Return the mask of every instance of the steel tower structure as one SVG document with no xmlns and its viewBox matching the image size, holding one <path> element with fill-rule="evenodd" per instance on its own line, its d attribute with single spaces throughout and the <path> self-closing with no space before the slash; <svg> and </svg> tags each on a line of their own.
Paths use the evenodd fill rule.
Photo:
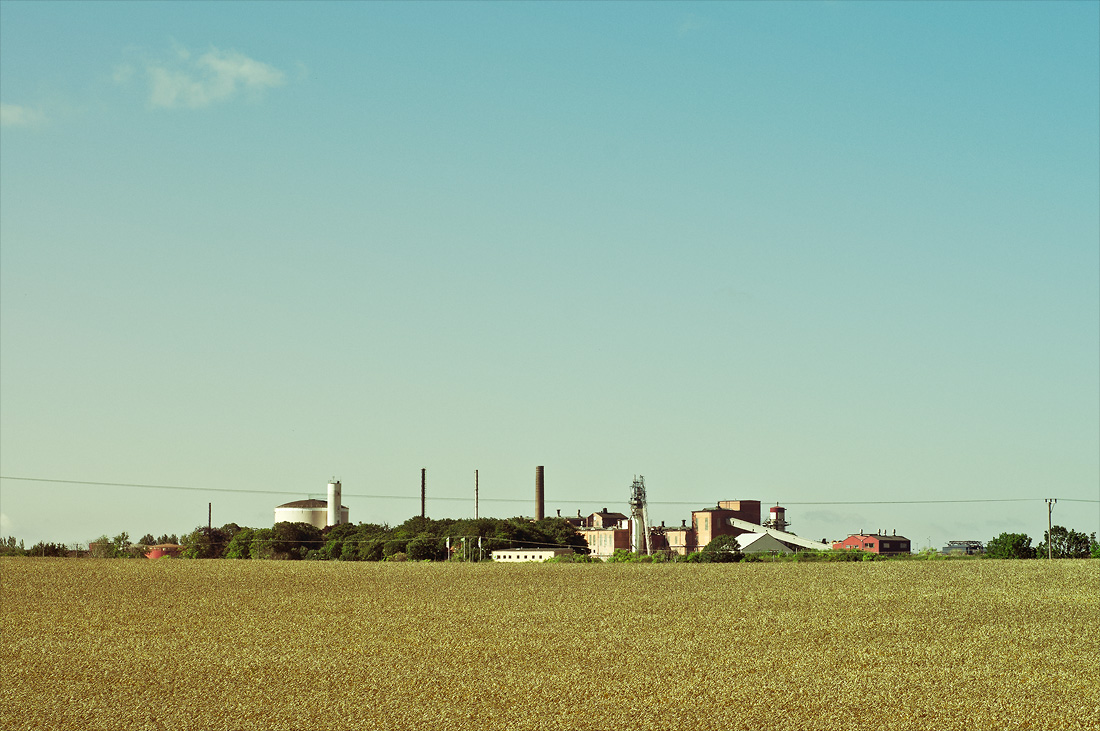
<svg viewBox="0 0 1100 731">
<path fill-rule="evenodd" d="M 632 548 L 635 553 L 641 553 L 644 545 L 645 554 L 650 555 L 652 552 L 644 477 L 636 475 L 632 484 L 630 501 L 632 526 Z"/>
</svg>

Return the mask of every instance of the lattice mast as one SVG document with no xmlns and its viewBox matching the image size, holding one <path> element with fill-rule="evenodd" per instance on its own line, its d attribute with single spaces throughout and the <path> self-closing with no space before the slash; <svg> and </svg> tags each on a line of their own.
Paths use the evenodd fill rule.
<svg viewBox="0 0 1100 731">
<path fill-rule="evenodd" d="M 644 476 L 635 476 L 632 484 L 630 501 L 632 526 L 632 548 L 635 553 L 641 553 L 643 549 L 647 555 L 651 554 L 652 550 L 644 480 Z"/>
</svg>

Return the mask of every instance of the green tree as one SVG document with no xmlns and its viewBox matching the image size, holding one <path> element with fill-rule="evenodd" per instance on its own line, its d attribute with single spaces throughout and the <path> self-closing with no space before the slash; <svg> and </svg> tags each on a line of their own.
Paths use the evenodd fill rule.
<svg viewBox="0 0 1100 731">
<path fill-rule="evenodd" d="M 742 561 L 744 555 L 735 536 L 725 535 L 713 538 L 702 550 L 702 561 L 710 563 L 725 563 Z"/>
<path fill-rule="evenodd" d="M 408 542 L 406 549 L 406 553 L 409 560 L 440 560 L 444 558 L 445 548 L 442 544 L 442 540 L 427 533 L 422 533 Z"/>
<path fill-rule="evenodd" d="M 225 554 L 225 558 L 230 559 L 247 559 L 251 558 L 251 546 L 256 532 L 250 528 L 242 528 L 234 534 L 229 543 Z"/>
<path fill-rule="evenodd" d="M 345 559 L 344 554 L 345 542 L 350 541 L 355 542 L 359 526 L 351 523 L 338 524 L 340 525 L 326 527 L 322 532 L 324 543 L 322 550 L 323 557 L 327 560 Z"/>
<path fill-rule="evenodd" d="M 142 538 L 137 541 L 138 545 L 149 546 L 156 545 L 156 541 L 154 537 L 150 534 L 145 534 Z"/>
<path fill-rule="evenodd" d="M 1050 553 L 1052 558 L 1090 558 L 1091 547 L 1096 541 L 1096 533 L 1089 535 L 1057 525 L 1053 525 L 1049 532 L 1044 532 L 1044 539 L 1037 548 L 1037 556 L 1042 559 L 1048 556 L 1048 541 L 1050 545 Z"/>
<path fill-rule="evenodd" d="M 391 539 L 385 541 L 382 548 L 382 555 L 383 559 L 389 559 L 398 554 L 405 556 L 405 550 L 409 541 L 405 539 Z"/>
<path fill-rule="evenodd" d="M 10 536 L 0 540 L 0 556 L 23 556 L 27 555 L 22 539 L 17 542 L 16 537 Z"/>
<path fill-rule="evenodd" d="M 250 544 L 249 555 L 251 559 L 269 559 L 274 558 L 274 553 L 273 548 L 274 542 L 273 537 L 274 533 L 273 529 L 267 528 L 253 530 L 252 540 Z"/>
<path fill-rule="evenodd" d="M 224 528 L 208 528 L 204 526 L 200 526 L 183 538 L 182 546 L 185 548 L 181 554 L 183 558 L 223 558 L 232 537 Z"/>
<path fill-rule="evenodd" d="M 104 534 L 89 543 L 90 555 L 94 558 L 118 558 L 119 556 L 117 547 L 113 541 Z"/>
<path fill-rule="evenodd" d="M 984 554 L 985 558 L 1004 559 L 1025 559 L 1036 558 L 1036 549 L 1031 546 L 1032 539 L 1025 534 L 1003 532 L 997 537 L 987 542 Z"/>
<path fill-rule="evenodd" d="M 301 522 L 279 522 L 274 525 L 272 529 L 271 547 L 272 557 L 277 559 L 298 560 L 305 557 L 310 550 L 319 550 L 323 545 L 321 530 L 312 524 Z"/>
<path fill-rule="evenodd" d="M 375 537 L 360 543 L 358 547 L 358 555 L 360 560 L 367 561 L 382 561 L 384 557 L 384 548 L 386 539 L 382 537 Z"/>
</svg>

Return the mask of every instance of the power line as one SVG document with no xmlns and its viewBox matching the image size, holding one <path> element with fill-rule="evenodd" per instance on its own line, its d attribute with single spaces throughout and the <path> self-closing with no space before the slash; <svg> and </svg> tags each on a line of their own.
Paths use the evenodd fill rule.
<svg viewBox="0 0 1100 731">
<path fill-rule="evenodd" d="M 4 480 L 77 485 L 214 492 L 247 494 L 304 495 L 321 495 L 321 491 L 294 491 L 263 489 L 253 489 L 146 484 L 142 483 L 126 483 L 11 476 L 0 476 Z M 997 498 L 993 499 L 889 500 L 821 501 L 787 501 L 787 505 L 882 505 L 1037 502 L 1045 498 Z M 615 499 L 584 499 L 549 500 L 552 505 L 601 505 L 615 503 Z M 418 495 L 392 495 L 344 493 L 344 497 L 393 500 L 418 500 Z M 647 501 L 654 505 L 683 506 L 698 506 L 701 501 Z M 483 498 L 479 500 L 502 503 L 529 503 L 529 498 Z M 434 501 L 461 502 L 473 502 L 475 498 L 465 497 L 436 496 L 430 499 Z M 1100 500 L 1059 498 L 1067 502 L 1100 503 Z"/>
</svg>

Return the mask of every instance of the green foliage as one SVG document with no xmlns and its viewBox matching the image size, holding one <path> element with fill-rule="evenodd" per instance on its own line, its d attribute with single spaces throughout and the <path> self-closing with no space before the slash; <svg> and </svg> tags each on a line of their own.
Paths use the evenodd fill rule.
<svg viewBox="0 0 1100 731">
<path fill-rule="evenodd" d="M 402 539 L 393 539 L 385 541 L 382 550 L 383 560 L 389 559 L 398 554 L 405 555 L 405 550 L 408 544 L 408 540 Z"/>
<path fill-rule="evenodd" d="M 321 553 L 326 560 L 347 560 L 344 556 L 344 549 L 347 542 L 351 541 L 353 546 L 357 534 L 358 526 L 350 522 L 321 529 L 324 543 Z M 350 553 L 354 555 L 354 550 Z"/>
<path fill-rule="evenodd" d="M 1036 558 L 1036 549 L 1031 546 L 1031 538 L 1025 534 L 1003 532 L 997 537 L 986 543 L 984 557 L 994 559 L 1025 559 Z"/>
<path fill-rule="evenodd" d="M 374 538 L 359 544 L 358 551 L 359 559 L 366 561 L 381 561 L 384 557 L 384 551 L 385 539 L 381 538 Z"/>
<path fill-rule="evenodd" d="M 1091 549 L 1096 543 L 1096 533 L 1089 535 L 1057 525 L 1053 525 L 1049 532 L 1044 532 L 1044 539 L 1035 550 L 1038 558 L 1046 558 L 1048 554 L 1047 542 L 1049 541 L 1051 558 L 1088 558 L 1091 554 Z"/>
<path fill-rule="evenodd" d="M 134 555 L 130 550 L 132 546 L 127 532 L 124 531 L 109 540 L 106 535 L 102 535 L 94 541 L 89 544 L 91 556 L 95 558 L 128 558 Z M 67 555 L 67 551 L 59 554 L 57 555 Z"/>
<path fill-rule="evenodd" d="M 715 537 L 703 548 L 701 560 L 708 563 L 728 563 L 741 561 L 744 557 L 737 540 L 735 536 L 724 535 Z"/>
<path fill-rule="evenodd" d="M 25 551 L 26 557 L 64 557 L 68 555 L 68 550 L 63 544 L 47 543 L 41 541 Z"/>
<path fill-rule="evenodd" d="M 136 542 L 139 544 L 145 546 L 149 546 L 156 545 L 156 539 L 152 535 L 147 533 L 141 538 Z"/>
<path fill-rule="evenodd" d="M 409 560 L 442 560 L 445 556 L 445 548 L 441 539 L 434 537 L 426 532 L 419 535 L 408 542 L 406 548 L 406 552 Z"/>
<path fill-rule="evenodd" d="M 228 546 L 225 554 L 225 558 L 232 559 L 247 559 L 251 558 L 251 548 L 252 542 L 255 536 L 255 531 L 250 528 L 242 528 L 234 534 Z"/>
<path fill-rule="evenodd" d="M 0 556 L 23 556 L 27 555 L 22 539 L 17 542 L 16 537 L 10 536 L 5 538 L 0 538 Z"/>
<path fill-rule="evenodd" d="M 305 557 L 310 550 L 319 550 L 323 545 L 321 530 L 312 524 L 301 522 L 280 522 L 273 525 L 270 543 L 271 558 L 283 560 L 299 560 Z"/>
<path fill-rule="evenodd" d="M 273 548 L 273 539 L 274 533 L 273 529 L 267 528 L 263 528 L 254 530 L 250 545 L 249 556 L 252 559 L 270 559 L 275 558 Z"/>
<path fill-rule="evenodd" d="M 232 536 L 225 528 L 208 528 L 204 526 L 200 526 L 184 537 L 181 544 L 184 547 L 180 557 L 191 559 L 207 559 L 224 557 L 230 543 Z"/>
</svg>

